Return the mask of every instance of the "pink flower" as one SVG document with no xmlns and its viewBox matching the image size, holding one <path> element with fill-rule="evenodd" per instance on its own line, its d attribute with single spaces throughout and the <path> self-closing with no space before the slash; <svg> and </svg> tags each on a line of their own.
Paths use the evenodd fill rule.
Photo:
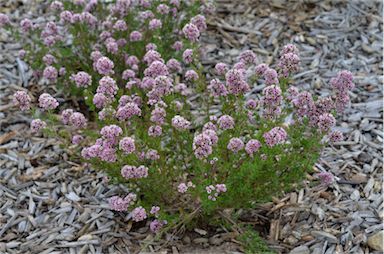
<svg viewBox="0 0 384 254">
<path fill-rule="evenodd" d="M 31 107 L 31 99 L 29 95 L 24 91 L 17 91 L 13 96 L 13 103 L 19 106 L 19 108 L 23 111 L 29 110 Z"/>
<path fill-rule="evenodd" d="M 56 61 L 55 57 L 50 54 L 46 54 L 42 59 L 45 64 L 48 65 L 52 65 L 55 61 L 56 63 Z"/>
<path fill-rule="evenodd" d="M 149 67 L 144 70 L 144 74 L 145 76 L 155 78 L 159 76 L 165 76 L 169 75 L 168 67 L 162 62 L 160 61 L 155 61 L 151 63 Z"/>
<path fill-rule="evenodd" d="M 146 212 L 144 208 L 140 206 L 140 207 L 135 208 L 131 213 L 132 217 L 132 220 L 136 222 L 142 221 L 143 220 L 147 218 Z"/>
<path fill-rule="evenodd" d="M 127 80 L 131 78 L 134 78 L 136 74 L 133 70 L 128 69 L 124 71 L 123 70 L 122 77 L 124 80 Z"/>
<path fill-rule="evenodd" d="M 161 56 L 156 50 L 152 49 L 151 49 L 147 51 L 143 58 L 143 61 L 147 63 L 147 65 L 149 65 L 156 61 L 163 62 L 165 62 L 164 61 Z"/>
<path fill-rule="evenodd" d="M 180 183 L 177 188 L 179 193 L 184 193 L 188 190 L 188 186 L 184 183 Z"/>
<path fill-rule="evenodd" d="M 23 49 L 21 49 L 20 51 L 19 49 L 18 56 L 20 59 L 24 59 L 24 58 L 26 55 L 26 51 Z"/>
<path fill-rule="evenodd" d="M 50 6 L 51 9 L 57 11 L 61 11 L 64 7 L 63 8 L 63 3 L 59 1 L 53 1 Z"/>
<path fill-rule="evenodd" d="M 153 233 L 157 233 L 161 230 L 163 226 L 167 224 L 167 221 L 163 220 L 165 221 L 160 221 L 156 219 L 154 220 L 150 223 L 150 229 Z"/>
<path fill-rule="evenodd" d="M 108 97 L 112 97 L 117 94 L 118 87 L 115 80 L 108 76 L 104 76 L 106 77 L 101 78 L 99 82 L 99 86 L 97 88 L 97 93 L 100 93 L 105 95 Z"/>
<path fill-rule="evenodd" d="M 286 141 L 287 137 L 287 133 L 286 132 L 283 128 L 279 127 L 275 127 L 268 132 L 264 133 L 263 136 L 266 143 L 269 147 L 272 147 L 278 144 L 281 144 Z"/>
<path fill-rule="evenodd" d="M 75 127 L 80 129 L 81 128 L 85 128 L 87 124 L 87 121 L 85 117 L 82 113 L 76 112 L 72 114 L 71 115 L 69 119 L 70 124 Z"/>
<path fill-rule="evenodd" d="M 211 142 L 212 146 L 213 145 L 217 144 L 218 140 L 218 137 L 216 131 L 212 129 L 205 129 L 203 132 L 203 134 L 208 136 L 210 138 Z"/>
<path fill-rule="evenodd" d="M 197 73 L 193 70 L 188 70 L 185 74 L 185 79 L 188 81 L 195 81 L 199 79 L 199 77 Z"/>
<path fill-rule="evenodd" d="M 73 19 L 73 13 L 70 11 L 64 11 L 60 13 L 60 21 L 64 23 L 71 23 Z"/>
<path fill-rule="evenodd" d="M 297 113 L 299 117 L 303 117 L 309 114 L 312 110 L 314 106 L 314 102 L 312 96 L 309 92 L 305 91 L 300 93 L 299 93 L 296 98 L 292 100 L 293 105 L 297 108 L 296 113 Z"/>
<path fill-rule="evenodd" d="M 233 129 L 235 125 L 234 119 L 231 116 L 227 115 L 222 115 L 218 120 L 218 124 L 220 129 L 225 130 L 229 129 Z"/>
<path fill-rule="evenodd" d="M 343 92 L 345 91 L 352 90 L 355 86 L 353 82 L 353 75 L 351 72 L 344 70 L 342 71 L 340 71 L 335 78 L 332 78 L 330 82 L 332 86 L 333 87 L 338 90 Z"/>
<path fill-rule="evenodd" d="M 41 94 L 38 100 L 39 102 L 39 107 L 40 107 L 44 110 L 52 110 L 58 107 L 59 105 L 59 104 L 56 99 L 51 96 L 51 95 L 47 93 L 42 93 L 44 94 Z"/>
<path fill-rule="evenodd" d="M 260 64 L 256 66 L 255 70 L 255 74 L 258 76 L 263 76 L 265 72 L 269 69 L 268 65 L 264 64 Z"/>
<path fill-rule="evenodd" d="M 32 120 L 32 121 L 30 126 L 31 130 L 32 133 L 36 133 L 40 131 L 42 129 L 46 128 L 47 124 L 43 121 L 39 119 L 36 119 Z"/>
<path fill-rule="evenodd" d="M 177 73 L 177 72 L 181 72 L 182 70 L 182 68 L 180 62 L 175 59 L 171 58 L 173 59 L 168 60 L 167 64 L 166 65 L 170 71 L 173 71 Z"/>
<path fill-rule="evenodd" d="M 74 135 L 72 138 L 72 144 L 76 144 L 77 145 L 81 143 L 81 142 L 84 138 L 80 135 Z"/>
<path fill-rule="evenodd" d="M 217 63 L 215 66 L 215 71 L 217 75 L 226 75 L 224 74 L 228 71 L 228 67 L 227 64 L 223 63 Z"/>
<path fill-rule="evenodd" d="M 123 133 L 122 128 L 118 126 L 113 124 L 111 125 L 105 126 L 101 129 L 100 134 L 104 137 L 102 138 L 107 139 L 114 140 L 115 139 Z"/>
<path fill-rule="evenodd" d="M 176 50 L 176 51 L 180 51 L 183 47 L 183 43 L 180 41 L 176 41 L 172 46 L 172 48 Z"/>
<path fill-rule="evenodd" d="M 30 31 L 33 27 L 33 24 L 31 20 L 29 19 L 23 19 L 22 21 L 21 19 L 20 25 L 22 32 L 26 33 Z"/>
<path fill-rule="evenodd" d="M 104 57 L 104 56 L 98 59 L 95 66 L 98 73 L 102 75 L 107 75 L 112 74 L 114 73 L 113 68 L 114 68 L 114 64 L 108 57 Z"/>
<path fill-rule="evenodd" d="M 52 66 L 48 66 L 44 69 L 43 73 L 43 77 L 47 79 L 48 81 L 52 82 L 56 82 L 56 81 L 58 77 L 58 72 L 56 68 Z"/>
<path fill-rule="evenodd" d="M 283 77 L 287 78 L 291 73 L 296 72 L 299 70 L 300 59 L 299 56 L 294 53 L 287 53 L 283 55 L 282 55 L 278 64 L 278 66 L 280 69 L 281 73 Z"/>
<path fill-rule="evenodd" d="M 218 79 L 214 79 L 210 81 L 210 83 L 207 88 L 210 93 L 211 96 L 216 97 L 222 96 L 226 96 L 228 93 L 226 86 Z"/>
<path fill-rule="evenodd" d="M 336 123 L 336 119 L 334 118 L 332 114 L 326 113 L 321 115 L 320 115 L 318 119 L 318 126 L 320 130 L 324 132 L 328 131 L 333 127 L 334 127 Z"/>
<path fill-rule="evenodd" d="M 320 180 L 322 185 L 323 185 L 327 186 L 332 184 L 335 180 L 335 179 L 332 173 L 328 172 L 322 172 L 316 175 Z"/>
<path fill-rule="evenodd" d="M 291 101 L 295 99 L 299 94 L 299 92 L 298 88 L 293 86 L 289 86 L 289 88 L 287 90 L 287 99 Z"/>
<path fill-rule="evenodd" d="M 242 140 L 239 138 L 231 138 L 227 146 L 227 149 L 231 150 L 232 152 L 236 153 L 243 149 L 244 148 L 244 144 Z"/>
<path fill-rule="evenodd" d="M 163 124 L 165 120 L 166 112 L 164 108 L 160 107 L 156 107 L 151 113 L 150 121 L 151 121 L 159 125 L 161 125 Z"/>
<path fill-rule="evenodd" d="M 248 101 L 247 99 L 246 105 L 245 105 L 247 109 L 253 110 L 256 109 L 256 108 L 258 104 L 258 103 L 257 101 L 253 99 L 249 99 Z"/>
<path fill-rule="evenodd" d="M 203 133 L 195 136 L 193 142 L 193 148 L 195 156 L 199 159 L 203 159 L 209 156 L 213 152 L 212 145 L 212 140 L 210 136 L 205 133 Z"/>
<path fill-rule="evenodd" d="M 130 102 L 128 103 L 122 107 L 119 107 L 116 114 L 117 119 L 120 121 L 128 120 L 134 116 L 140 116 L 141 114 L 141 110 L 137 104 L 132 102 Z"/>
<path fill-rule="evenodd" d="M 160 210 L 160 207 L 158 206 L 152 206 L 151 211 L 150 209 L 150 214 L 157 216 Z"/>
<path fill-rule="evenodd" d="M 0 13 L 0 28 L 6 26 L 4 25 L 9 25 L 10 23 L 9 17 L 6 15 L 2 13 Z"/>
<path fill-rule="evenodd" d="M 109 205 L 111 209 L 117 211 L 121 212 L 126 211 L 129 205 L 129 204 L 126 199 L 121 198 L 118 196 L 114 196 L 110 198 L 109 199 Z"/>
<path fill-rule="evenodd" d="M 158 5 L 157 9 L 156 9 L 158 13 L 165 15 L 169 13 L 170 9 L 169 6 L 168 6 L 164 4 L 159 4 L 161 5 Z"/>
<path fill-rule="evenodd" d="M 217 184 L 214 186 L 212 185 L 206 186 L 206 191 L 208 195 L 209 193 L 208 198 L 209 200 L 216 201 L 218 196 L 222 193 L 226 192 L 227 190 L 226 185 L 224 184 Z"/>
<path fill-rule="evenodd" d="M 124 137 L 124 138 L 120 140 L 119 145 L 119 149 L 123 151 L 124 153 L 129 154 L 134 152 L 136 148 L 135 147 L 135 140 L 133 138 L 129 137 Z"/>
<path fill-rule="evenodd" d="M 116 40 L 112 38 L 107 38 L 105 42 L 105 43 L 107 50 L 108 53 L 117 54 L 118 52 L 119 46 Z M 96 66 L 97 64 L 99 62 L 96 62 Z M 103 73 L 98 72 L 101 74 Z M 103 74 L 106 75 L 108 74 Z M 96 67 L 97 69 L 97 66 Z"/>
<path fill-rule="evenodd" d="M 158 150 L 150 149 L 146 152 L 145 157 L 146 159 L 154 161 L 160 159 L 160 156 L 157 151 Z"/>
<path fill-rule="evenodd" d="M 254 153 L 258 151 L 261 146 L 261 144 L 258 140 L 254 139 L 252 139 L 248 141 L 245 147 L 245 151 L 251 156 L 253 156 Z"/>
<path fill-rule="evenodd" d="M 98 109 L 105 107 L 109 101 L 108 96 L 107 98 L 104 94 L 100 93 L 96 93 L 93 98 L 93 104 L 97 107 L 95 108 L 100 108 Z"/>
<path fill-rule="evenodd" d="M 279 84 L 278 76 L 276 71 L 274 69 L 270 68 L 268 68 L 263 74 L 264 80 L 265 78 L 266 85 L 274 85 Z"/>
<path fill-rule="evenodd" d="M 177 115 L 172 118 L 172 126 L 177 129 L 180 130 L 184 130 L 189 128 L 190 126 L 190 122 L 188 121 L 184 118 L 178 115 Z"/>
<path fill-rule="evenodd" d="M 191 49 L 186 49 L 183 53 L 183 59 L 184 63 L 188 64 L 192 62 L 193 60 L 193 50 Z"/>
<path fill-rule="evenodd" d="M 146 178 L 148 175 L 148 168 L 144 166 L 134 167 L 136 166 L 125 165 L 121 170 L 121 175 L 126 179 L 133 179 Z"/>
<path fill-rule="evenodd" d="M 153 125 L 155 126 L 150 126 L 148 130 L 148 135 L 152 137 L 156 137 L 161 135 L 162 134 L 162 130 L 161 126 L 157 125 Z"/>
<path fill-rule="evenodd" d="M 115 30 L 120 31 L 126 31 L 128 28 L 126 22 L 123 20 L 117 20 L 113 27 Z"/>
<path fill-rule="evenodd" d="M 66 109 L 62 111 L 61 115 L 61 119 L 62 123 L 66 125 L 67 124 L 69 123 L 71 115 L 75 112 L 71 109 Z"/>
<path fill-rule="evenodd" d="M 194 24 L 189 23 L 185 25 L 182 30 L 186 38 L 191 41 L 194 42 L 198 41 L 200 35 L 200 31 L 199 30 Z"/>
<path fill-rule="evenodd" d="M 245 80 L 244 71 L 241 69 L 232 69 L 227 72 L 225 76 L 226 78 L 226 82 L 227 88 L 229 93 L 235 95 L 240 95 L 245 93 L 249 91 L 250 90 L 249 86 Z"/>
<path fill-rule="evenodd" d="M 0 28 L 6 26 L 4 25 L 9 25 L 10 23 L 9 17 L 6 15 L 2 13 L 0 13 Z"/>
<path fill-rule="evenodd" d="M 191 19 L 191 23 L 197 27 L 200 33 L 201 32 L 202 32 L 206 30 L 207 28 L 206 20 L 204 16 L 202 15 L 198 15 L 196 16 Z"/>
<path fill-rule="evenodd" d="M 78 88 L 83 87 L 85 88 L 90 86 L 92 82 L 92 78 L 88 73 L 81 71 L 76 74 L 72 75 L 71 76 L 71 81 L 72 79 L 75 83 Z"/>
<path fill-rule="evenodd" d="M 256 60 L 256 56 L 254 52 L 251 50 L 247 50 L 243 52 L 240 55 L 239 60 L 245 64 L 248 65 L 254 64 Z"/>
<path fill-rule="evenodd" d="M 157 19 L 152 19 L 149 23 L 149 30 L 155 30 L 162 27 L 162 23 L 161 20 Z"/>
<path fill-rule="evenodd" d="M 284 46 L 280 53 L 281 56 L 289 53 L 293 53 L 297 55 L 298 55 L 299 52 L 296 46 L 292 44 L 288 44 Z"/>
<path fill-rule="evenodd" d="M 275 85 L 271 85 L 266 87 L 263 89 L 263 94 L 262 103 L 264 107 L 264 117 L 268 118 L 272 118 L 280 115 L 281 111 L 280 105 L 281 105 L 283 99 L 282 94 L 281 88 Z"/>
<path fill-rule="evenodd" d="M 141 41 L 142 39 L 142 35 L 141 33 L 137 31 L 133 31 L 132 33 L 131 31 L 130 37 L 130 41 L 133 42 Z"/>
<path fill-rule="evenodd" d="M 334 142 L 339 142 L 343 140 L 344 138 L 343 134 L 339 131 L 335 130 L 337 131 L 332 131 L 329 135 L 329 137 L 330 141 L 336 143 Z"/>
<path fill-rule="evenodd" d="M 116 151 L 115 149 L 108 147 L 102 147 L 102 150 L 99 156 L 102 161 L 109 162 L 113 163 L 114 162 L 117 160 Z"/>
</svg>

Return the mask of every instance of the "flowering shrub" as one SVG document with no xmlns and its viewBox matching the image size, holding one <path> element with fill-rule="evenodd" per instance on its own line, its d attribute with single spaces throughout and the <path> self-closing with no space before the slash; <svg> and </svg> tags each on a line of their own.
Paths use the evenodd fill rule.
<svg viewBox="0 0 384 254">
<path fill-rule="evenodd" d="M 272 196 L 294 188 L 311 168 L 317 159 L 322 148 L 328 141 L 335 142 L 343 139 L 342 134 L 334 129 L 336 123 L 335 115 L 342 112 L 349 102 L 348 91 L 354 88 L 352 73 L 343 71 L 329 81 L 335 93 L 325 98 L 317 98 L 307 91 L 301 91 L 293 85 L 292 74 L 299 70 L 300 59 L 297 48 L 290 44 L 283 48 L 275 69 L 265 64 L 257 64 L 255 54 L 249 50 L 243 52 L 232 67 L 220 62 L 216 65 L 213 72 L 215 76 L 205 75 L 198 59 L 199 50 L 197 45 L 189 46 L 198 40 L 199 35 L 206 27 L 203 16 L 194 16 L 182 29 L 184 42 L 177 47 L 182 54 L 182 61 L 175 59 L 166 60 L 153 43 L 142 52 L 128 58 L 135 59 L 130 65 L 140 64 L 140 68 L 121 71 L 115 64 L 116 60 L 100 55 L 96 61 L 92 55 L 88 64 L 94 69 L 85 73 L 80 73 L 62 78 L 68 82 L 72 79 L 84 91 L 90 82 L 96 86 L 92 103 L 98 115 L 94 123 L 83 114 L 72 109 L 61 109 L 60 118 L 52 114 L 59 106 L 57 100 L 48 94 L 39 95 L 38 108 L 32 106 L 32 101 L 26 92 L 18 91 L 13 98 L 22 111 L 31 109 L 42 118 L 31 122 L 33 132 L 44 130 L 70 139 L 85 161 L 95 169 L 105 171 L 109 183 L 125 183 L 132 192 L 121 196 L 115 196 L 109 199 L 110 208 L 120 212 L 129 211 L 134 222 L 152 218 L 150 229 L 157 233 L 170 219 L 169 215 L 180 215 L 184 222 L 193 214 L 208 214 L 226 207 L 237 208 L 252 207 L 255 203 L 267 201 Z M 251 87 L 259 83 L 266 84 L 262 93 L 250 98 Z M 322 174 L 323 183 L 330 184 L 333 177 Z M 214 114 L 210 110 L 213 105 L 220 107 L 220 113 Z M 157 27 L 159 22 L 151 20 L 150 27 Z M 198 94 L 198 99 L 191 101 L 193 93 Z M 123 24 L 118 24 L 119 29 L 125 29 Z M 121 52 L 115 57 L 121 57 Z"/>
<path fill-rule="evenodd" d="M 109 99 L 100 95 L 96 90 L 100 78 L 107 75 L 116 80 L 121 87 L 128 82 L 127 86 L 132 85 L 137 78 L 142 78 L 143 71 L 146 63 L 158 60 L 160 56 L 172 68 L 177 68 L 183 53 L 180 49 L 193 47 L 204 27 L 204 17 L 199 15 L 200 0 L 182 1 L 177 0 L 161 1 L 137 0 L 118 0 L 113 3 L 109 1 L 85 0 L 73 1 L 67 0 L 63 1 L 53 1 L 49 8 L 56 19 L 37 24 L 28 19 L 24 19 L 20 22 L 19 27 L 12 26 L 8 17 L 2 14 L 0 25 L 9 29 L 16 38 L 23 41 L 29 39 L 33 41 L 24 44 L 24 49 L 20 51 L 19 57 L 25 59 L 31 66 L 37 79 L 44 78 L 47 82 L 52 83 L 74 95 L 79 95 L 77 99 L 85 99 L 90 110 L 94 110 L 94 95 L 100 108 L 102 102 Z M 187 34 L 192 40 L 182 40 L 182 33 Z M 184 26 L 193 17 L 194 22 Z"/>
</svg>

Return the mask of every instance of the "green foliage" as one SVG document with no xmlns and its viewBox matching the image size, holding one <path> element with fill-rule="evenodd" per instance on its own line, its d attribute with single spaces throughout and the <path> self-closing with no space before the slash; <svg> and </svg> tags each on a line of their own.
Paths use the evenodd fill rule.
<svg viewBox="0 0 384 254">
<path fill-rule="evenodd" d="M 272 251 L 265 242 L 260 236 L 258 232 L 254 231 L 252 228 L 248 228 L 245 232 L 238 237 L 238 240 L 242 242 L 246 254 L 274 254 L 277 252 Z"/>
</svg>

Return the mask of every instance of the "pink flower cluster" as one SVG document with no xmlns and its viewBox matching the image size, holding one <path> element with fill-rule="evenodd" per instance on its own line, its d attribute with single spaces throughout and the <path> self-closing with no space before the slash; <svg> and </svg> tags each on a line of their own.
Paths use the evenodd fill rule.
<svg viewBox="0 0 384 254">
<path fill-rule="evenodd" d="M 172 118 L 172 126 L 177 129 L 180 130 L 184 130 L 189 128 L 191 123 L 181 116 L 177 115 Z"/>
<path fill-rule="evenodd" d="M 154 233 L 158 233 L 163 227 L 163 226 L 167 224 L 167 221 L 165 220 L 161 221 L 156 219 L 154 220 L 150 223 L 150 230 Z"/>
<path fill-rule="evenodd" d="M 119 143 L 119 149 L 123 151 L 126 154 L 130 154 L 134 152 L 136 148 L 135 147 L 135 140 L 133 138 L 129 137 L 125 137 L 121 139 Z"/>
<path fill-rule="evenodd" d="M 189 23 L 185 25 L 182 30 L 186 38 L 191 41 L 194 42 L 198 41 L 198 40 L 200 36 L 200 32 L 197 26 L 191 23 Z"/>
<path fill-rule="evenodd" d="M 235 127 L 235 123 L 233 118 L 230 116 L 228 115 L 224 115 L 220 117 L 217 122 L 219 126 L 219 128 L 223 130 L 232 129 Z"/>
<path fill-rule="evenodd" d="M 206 191 L 208 195 L 209 193 L 208 198 L 209 200 L 216 201 L 220 194 L 228 191 L 225 184 L 217 184 L 214 186 L 215 185 L 210 185 L 206 187 Z"/>
<path fill-rule="evenodd" d="M 230 94 L 237 95 L 241 95 L 249 91 L 250 89 L 249 85 L 248 84 L 245 80 L 245 76 L 244 69 L 232 69 L 227 72 L 225 76 L 227 89 Z"/>
<path fill-rule="evenodd" d="M 266 144 L 270 147 L 272 147 L 278 144 L 281 144 L 285 142 L 287 138 L 287 134 L 285 130 L 283 128 L 279 127 L 276 127 L 263 134 L 263 138 L 264 138 Z"/>
<path fill-rule="evenodd" d="M 43 109 L 44 110 L 51 110 L 56 109 L 59 105 L 58 101 L 53 97 L 49 94 L 48 93 L 45 93 L 41 94 L 38 100 L 39 102 L 39 107 Z"/>
<path fill-rule="evenodd" d="M 116 211 L 123 212 L 127 210 L 130 205 L 133 205 L 136 200 L 137 196 L 133 193 L 129 193 L 126 197 L 122 198 L 118 196 L 114 196 L 109 199 L 109 205 L 111 209 Z"/>
<path fill-rule="evenodd" d="M 47 79 L 49 81 L 53 83 L 56 82 L 56 81 L 58 77 L 58 72 L 56 68 L 52 66 L 48 66 L 44 69 L 43 73 L 43 77 Z"/>
<path fill-rule="evenodd" d="M 142 221 L 147 218 L 147 215 L 145 209 L 143 207 L 139 206 L 132 210 L 131 214 L 132 218 L 133 221 L 137 222 Z"/>
<path fill-rule="evenodd" d="M 36 119 L 32 120 L 30 127 L 32 132 L 32 133 L 36 133 L 45 128 L 46 128 L 47 124 L 43 121 L 39 119 Z"/>
<path fill-rule="evenodd" d="M 90 86 L 92 82 L 92 77 L 87 73 L 82 71 L 75 74 L 74 73 L 71 77 L 71 81 L 72 79 L 75 83 L 77 87 L 81 88 L 85 88 Z"/>
<path fill-rule="evenodd" d="M 194 138 L 193 143 L 193 148 L 196 158 L 201 159 L 207 158 L 210 154 L 212 154 L 213 150 L 212 146 L 216 144 L 218 141 L 218 137 L 215 131 L 211 129 L 205 129 L 201 134 L 197 134 Z"/>
<path fill-rule="evenodd" d="M 95 68 L 99 74 L 103 75 L 107 75 L 114 74 L 113 67 L 114 69 L 114 63 L 107 57 L 101 56 L 103 57 L 101 57 L 97 59 L 95 64 Z"/>
<path fill-rule="evenodd" d="M 289 44 L 285 46 L 284 46 L 280 54 L 281 54 L 280 60 L 278 64 L 282 77 L 287 78 L 291 73 L 299 71 L 300 59 L 298 55 L 298 49 L 293 44 Z"/>
<path fill-rule="evenodd" d="M 248 152 L 246 153 L 252 157 L 254 153 L 255 153 L 260 149 L 261 145 L 261 144 L 258 140 L 254 139 L 252 139 L 248 141 L 245 147 L 245 151 Z"/>
<path fill-rule="evenodd" d="M 235 153 L 236 153 L 243 149 L 244 147 L 244 142 L 239 138 L 231 138 L 229 141 L 228 146 L 227 144 L 227 149 Z"/>
<path fill-rule="evenodd" d="M 180 183 L 177 188 L 178 192 L 184 194 L 182 193 L 186 193 L 187 192 L 189 188 L 195 188 L 196 186 L 190 181 L 187 183 Z"/>
<path fill-rule="evenodd" d="M 263 96 L 262 101 L 261 101 L 264 107 L 264 117 L 271 119 L 275 117 L 280 115 L 281 111 L 280 105 L 281 105 L 283 99 L 282 94 L 281 88 L 275 85 L 271 85 L 266 87 L 263 90 Z"/>
<path fill-rule="evenodd" d="M 355 86 L 353 82 L 353 76 L 351 72 L 345 70 L 340 72 L 339 72 L 335 78 L 332 78 L 330 82 L 332 86 L 335 90 L 336 92 L 335 105 L 338 112 L 343 112 L 345 108 L 348 104 L 350 100 L 349 98 L 348 91 L 352 90 Z"/>
<path fill-rule="evenodd" d="M 335 179 L 332 173 L 328 172 L 322 172 L 316 175 L 320 180 L 321 184 L 327 186 L 332 184 L 335 180 Z"/>
<path fill-rule="evenodd" d="M 121 175 L 126 179 L 133 179 L 146 178 L 148 175 L 148 168 L 142 165 L 138 167 L 133 166 L 129 165 L 125 165 L 121 170 Z"/>
<path fill-rule="evenodd" d="M 19 106 L 19 108 L 23 111 L 29 110 L 31 107 L 31 99 L 27 92 L 23 91 L 17 91 L 13 96 L 13 102 L 14 104 Z"/>
</svg>

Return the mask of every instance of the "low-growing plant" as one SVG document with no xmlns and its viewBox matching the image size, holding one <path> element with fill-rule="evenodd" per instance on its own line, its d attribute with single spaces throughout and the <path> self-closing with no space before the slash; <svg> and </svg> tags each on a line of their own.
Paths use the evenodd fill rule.
<svg viewBox="0 0 384 254">
<path fill-rule="evenodd" d="M 292 74 L 298 71 L 300 61 L 298 48 L 291 44 L 284 46 L 275 68 L 262 64 L 256 64 L 256 55 L 250 50 L 244 51 L 232 67 L 224 63 L 218 63 L 211 74 L 205 74 L 199 59 L 198 44 L 188 47 L 198 40 L 200 33 L 206 29 L 205 19 L 201 16 L 194 16 L 182 29 L 184 40 L 190 41 L 182 48 L 182 62 L 175 59 L 166 61 L 154 43 L 136 56 L 138 68 L 125 78 L 114 76 L 118 71 L 114 61 L 102 72 L 89 72 L 89 78 L 95 86 L 92 103 L 99 116 L 91 122 L 83 114 L 72 109 L 63 109 L 59 118 L 53 114 L 59 106 L 57 100 L 45 92 L 38 98 L 38 107 L 32 107 L 31 99 L 25 91 L 15 93 L 14 101 L 23 110 L 33 109 L 33 115 L 40 118 L 32 121 L 31 126 L 33 132 L 43 130 L 57 136 L 70 137 L 81 158 L 93 168 L 105 172 L 110 184 L 125 183 L 132 192 L 108 199 L 111 209 L 122 212 L 130 211 L 133 221 L 141 221 L 149 217 L 154 218 L 150 225 L 152 231 L 157 232 L 170 220 L 173 226 L 189 222 L 199 215 L 208 216 L 222 208 L 245 208 L 270 199 L 272 195 L 278 195 L 297 186 L 315 163 L 324 145 L 329 141 L 333 142 L 342 140 L 342 133 L 333 129 L 336 123 L 335 115 L 342 112 L 349 102 L 348 91 L 354 87 L 352 75 L 349 71 L 341 71 L 330 82 L 335 94 L 318 98 L 307 91 L 300 91 L 293 83 Z M 262 93 L 251 96 L 252 86 L 265 83 Z M 333 181 L 332 174 L 324 173 L 319 176 L 325 185 Z M 68 75 L 64 82 L 70 82 Z"/>
<path fill-rule="evenodd" d="M 271 250 L 268 246 L 267 244 L 261 236 L 255 231 L 251 228 L 247 228 L 241 235 L 239 235 L 237 239 L 243 244 L 244 248 L 244 252 L 247 254 L 275 254 L 276 252 Z"/>
</svg>

